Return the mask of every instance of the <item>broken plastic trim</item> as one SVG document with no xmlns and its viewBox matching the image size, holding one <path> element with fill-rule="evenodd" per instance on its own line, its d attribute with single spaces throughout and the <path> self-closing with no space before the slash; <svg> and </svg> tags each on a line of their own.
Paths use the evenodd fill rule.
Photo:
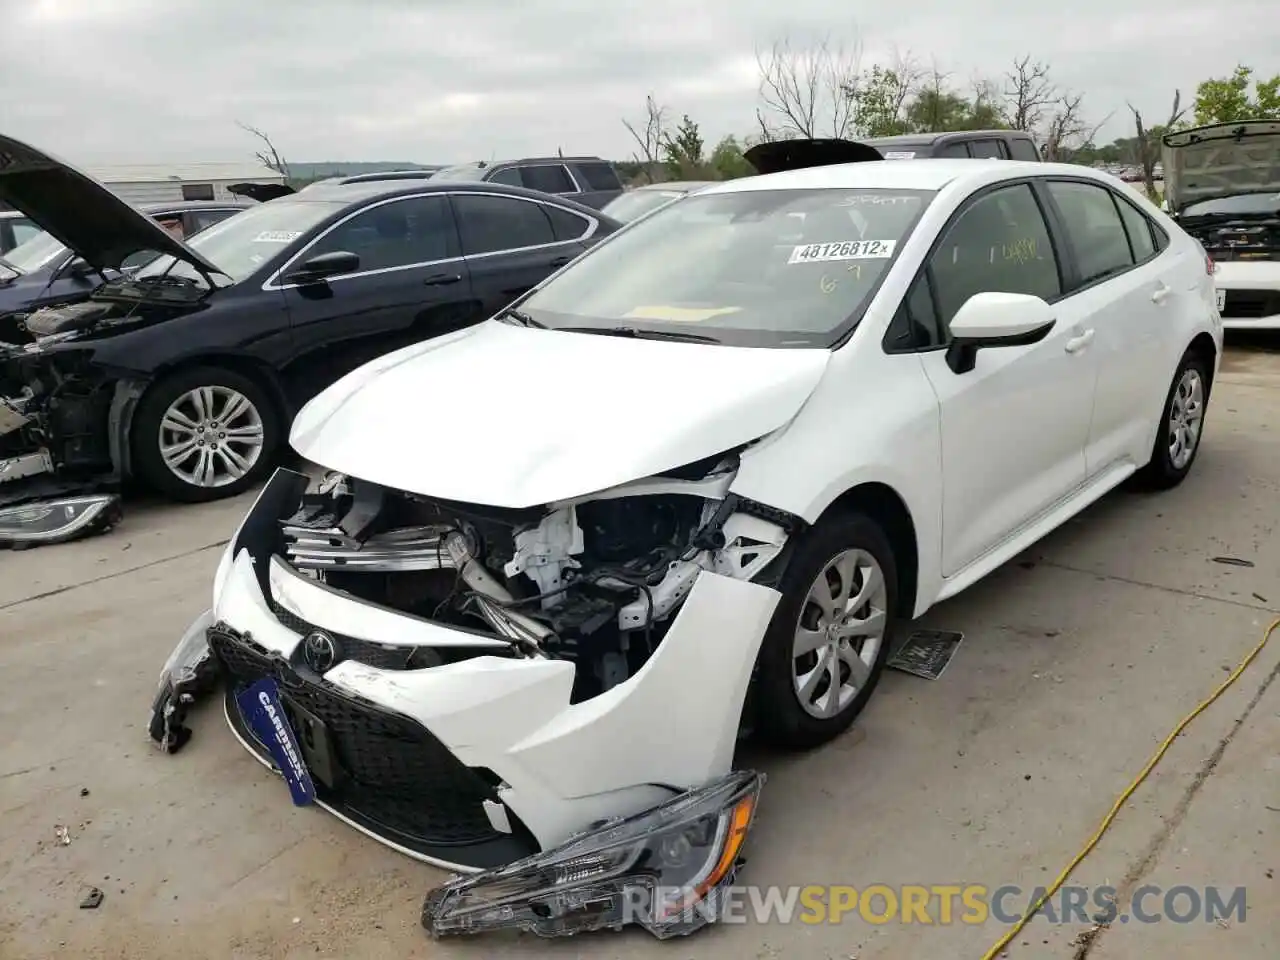
<svg viewBox="0 0 1280 960">
<path fill-rule="evenodd" d="M 637 815 L 610 820 L 573 838 L 561 846 L 493 870 L 454 879 L 429 893 L 423 905 L 422 924 L 434 937 L 507 929 L 525 930 L 546 938 L 638 924 L 660 939 L 686 935 L 720 919 L 727 904 L 721 893 L 735 880 L 748 831 L 752 825 L 765 775 L 754 771 L 736 771 L 710 785 L 687 792 Z"/>
<path fill-rule="evenodd" d="M 188 628 L 166 662 L 161 672 L 158 691 L 153 703 L 148 729 L 151 739 L 168 754 L 176 753 L 191 739 L 192 731 L 185 724 L 186 715 L 198 696 L 212 688 L 216 683 L 217 671 L 208 642 L 208 631 L 215 621 L 213 611 L 205 611 Z"/>
<path fill-rule="evenodd" d="M 64 542 L 104 531 L 120 521 L 122 513 L 119 496 L 114 494 L 92 494 L 61 497 L 0 508 L 0 546 L 17 546 L 40 545 Z"/>
</svg>

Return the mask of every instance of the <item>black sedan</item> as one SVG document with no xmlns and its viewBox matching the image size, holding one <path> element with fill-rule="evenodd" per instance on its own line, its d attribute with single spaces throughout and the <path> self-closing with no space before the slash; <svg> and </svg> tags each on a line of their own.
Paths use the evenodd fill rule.
<svg viewBox="0 0 1280 960">
<path fill-rule="evenodd" d="M 66 493 L 87 478 L 115 482 L 134 474 L 176 500 L 199 501 L 234 495 L 255 483 L 269 469 L 298 407 L 336 379 L 384 353 L 482 321 L 620 226 L 596 210 L 515 186 L 416 180 L 319 186 L 251 207 L 183 243 L 83 174 L 23 143 L 0 136 L 0 199 L 23 211 L 107 278 L 86 302 L 43 308 L 25 315 L 23 343 L 0 345 L 0 415 L 0 467 L 0 508 Z M 110 274 L 141 249 L 163 254 L 129 276 Z M 425 443 L 431 415 L 448 416 L 456 398 L 442 397 L 439 411 L 423 411 Z"/>
</svg>

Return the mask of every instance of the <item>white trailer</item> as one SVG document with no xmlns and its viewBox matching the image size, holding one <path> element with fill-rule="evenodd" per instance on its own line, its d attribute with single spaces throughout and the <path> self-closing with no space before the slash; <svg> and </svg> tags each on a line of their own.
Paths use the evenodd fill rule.
<svg viewBox="0 0 1280 960">
<path fill-rule="evenodd" d="M 186 200 L 231 200 L 238 199 L 226 189 L 238 183 L 283 184 L 286 178 L 280 173 L 267 167 L 251 163 L 233 162 L 199 162 L 193 163 L 109 165 L 84 166 L 81 170 L 133 205 Z"/>
</svg>

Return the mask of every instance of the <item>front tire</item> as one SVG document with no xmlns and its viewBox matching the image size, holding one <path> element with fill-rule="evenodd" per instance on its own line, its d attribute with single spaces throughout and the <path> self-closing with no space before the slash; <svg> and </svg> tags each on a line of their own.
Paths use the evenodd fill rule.
<svg viewBox="0 0 1280 960">
<path fill-rule="evenodd" d="M 755 728 L 763 741 L 788 749 L 807 749 L 826 743 L 845 731 L 866 705 L 882 675 L 890 647 L 898 595 L 897 569 L 891 544 L 877 523 L 862 513 L 846 512 L 828 517 L 802 536 L 779 585 L 782 596 L 761 644 L 756 681 Z"/>
<path fill-rule="evenodd" d="M 1181 483 L 1190 471 L 1199 450 L 1209 394 L 1209 363 L 1200 353 L 1188 351 L 1183 357 L 1176 371 L 1162 413 L 1150 461 L 1139 474 L 1141 486 L 1157 490 L 1171 489 Z"/>
<path fill-rule="evenodd" d="M 138 475 L 159 493 L 179 502 L 203 502 L 235 496 L 259 482 L 272 466 L 281 441 L 280 417 L 268 393 L 253 380 L 234 370 L 209 366 L 180 371 L 153 385 L 144 396 L 135 415 L 131 440 Z"/>
</svg>

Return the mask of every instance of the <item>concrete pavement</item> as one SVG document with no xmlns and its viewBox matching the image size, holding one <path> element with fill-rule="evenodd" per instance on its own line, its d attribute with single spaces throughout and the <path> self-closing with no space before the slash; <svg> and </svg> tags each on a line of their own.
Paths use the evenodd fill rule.
<svg viewBox="0 0 1280 960">
<path fill-rule="evenodd" d="M 993 919 L 982 925 L 871 925 L 852 913 L 839 924 L 738 924 L 709 928 L 690 940 L 663 944 L 638 931 L 547 942 L 516 936 L 430 943 L 417 923 L 422 895 L 444 875 L 389 852 L 319 811 L 292 808 L 284 785 L 242 752 L 213 709 L 194 717 L 194 741 L 175 757 L 151 749 L 144 729 L 159 667 L 184 627 L 205 605 L 220 548 L 246 507 L 243 501 L 194 508 L 134 508 L 120 529 L 97 541 L 0 556 L 0 890 L 0 957 L 182 958 L 517 958 L 799 958 L 803 960 L 977 958 L 1006 929 Z M 1117 492 L 976 587 L 928 614 L 923 625 L 965 631 L 958 657 L 937 683 L 890 672 L 858 725 L 841 741 L 802 757 L 743 756 L 769 773 L 743 884 L 1018 884 L 1029 894 L 1064 866 L 1167 732 L 1245 655 L 1280 608 L 1280 430 L 1280 355 L 1250 352 L 1230 354 L 1215 393 L 1200 461 L 1184 486 L 1160 496 Z M 1009 947 L 1009 956 L 1116 960 L 1220 954 L 1243 960 L 1274 957 L 1280 938 L 1280 762 L 1277 758 L 1279 636 L 1247 673 L 1182 736 L 1070 882 L 1132 891 L 1144 884 L 1247 887 L 1249 909 L 1245 923 L 1115 924 L 1080 944 L 1093 923 L 1034 921 Z M 76 906 L 90 885 L 106 893 L 97 911 Z M 1215 562 L 1214 557 L 1242 558 L 1252 567 Z M 68 827 L 71 844 L 57 842 L 58 825 Z"/>
</svg>

